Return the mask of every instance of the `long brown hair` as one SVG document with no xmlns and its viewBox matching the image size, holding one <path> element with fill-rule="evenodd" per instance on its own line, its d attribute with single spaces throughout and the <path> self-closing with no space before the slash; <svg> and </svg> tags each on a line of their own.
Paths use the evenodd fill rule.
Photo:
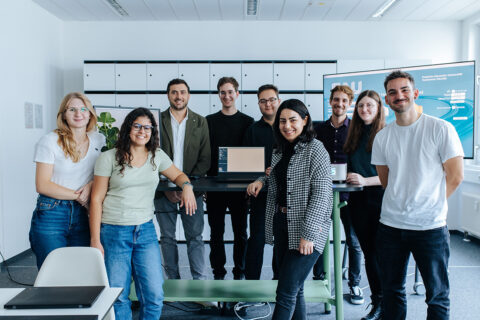
<svg viewBox="0 0 480 320">
<path fill-rule="evenodd" d="M 364 97 L 368 97 L 376 101 L 377 105 L 377 113 L 372 123 L 372 127 L 370 133 L 369 140 L 366 147 L 366 151 L 370 153 L 372 149 L 374 139 L 378 131 L 385 127 L 385 115 L 384 110 L 381 99 L 378 93 L 372 90 L 368 90 L 361 92 L 357 99 L 352 119 L 350 122 L 346 141 L 344 145 L 343 149 L 346 154 L 351 154 L 357 150 L 360 138 L 362 134 L 362 129 L 364 124 L 358 113 L 358 107 L 359 103 Z"/>
<path fill-rule="evenodd" d="M 57 115 L 57 129 L 53 130 L 58 134 L 58 144 L 62 149 L 66 157 L 71 159 L 74 163 L 79 162 L 81 154 L 76 150 L 77 145 L 73 137 L 73 134 L 67 122 L 64 117 L 64 115 L 69 105 L 70 101 L 76 98 L 81 100 L 90 112 L 90 119 L 87 125 L 86 130 L 88 132 L 92 131 L 95 129 L 97 121 L 97 117 L 94 109 L 90 101 L 84 94 L 77 92 L 73 92 L 66 95 L 63 99 L 60 105 Z"/>
</svg>

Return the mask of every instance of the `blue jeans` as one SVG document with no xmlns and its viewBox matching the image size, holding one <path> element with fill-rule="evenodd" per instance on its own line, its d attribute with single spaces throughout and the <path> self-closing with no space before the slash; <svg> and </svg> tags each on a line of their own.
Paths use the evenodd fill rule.
<svg viewBox="0 0 480 320">
<path fill-rule="evenodd" d="M 279 269 L 279 275 L 278 284 L 276 292 L 276 304 L 272 320 L 303 320 L 307 319 L 304 295 L 304 282 L 311 270 L 320 255 L 318 251 L 314 249 L 312 254 L 308 255 L 301 255 L 298 250 L 288 250 L 288 243 L 287 214 L 276 212 L 274 216 L 273 228 L 274 234 L 274 251 Z"/>
<path fill-rule="evenodd" d="M 50 252 L 60 247 L 81 246 L 89 246 L 90 240 L 89 224 L 87 210 L 76 201 L 72 200 L 59 200 L 42 195 L 38 195 L 37 204 L 32 217 L 29 238 L 32 250 L 36 256 L 38 270 Z"/>
<path fill-rule="evenodd" d="M 184 208 L 177 209 L 177 203 L 171 203 L 165 196 L 155 200 L 156 217 L 160 227 L 161 235 L 161 247 L 165 270 L 169 279 L 180 279 L 178 260 L 179 258 L 176 237 L 176 227 L 177 215 L 179 214 L 182 221 L 187 245 L 187 251 L 192 278 L 196 280 L 201 279 L 206 279 L 205 269 L 204 246 L 202 235 L 204 227 L 203 195 L 196 197 L 197 207 L 196 213 L 191 216 L 187 215 Z"/>
<path fill-rule="evenodd" d="M 101 224 L 100 234 L 105 256 L 105 263 L 110 286 L 113 287 L 120 287 L 124 289 L 114 305 L 115 317 L 120 320 L 132 319 L 131 304 L 129 297 L 131 278 L 133 274 L 137 296 L 140 303 L 140 315 L 139 319 L 157 320 L 160 318 L 163 304 L 163 280 L 160 250 L 154 226 L 152 220 L 150 221 L 140 225 L 127 226 L 119 225 Z"/>
<path fill-rule="evenodd" d="M 410 253 L 412 253 L 423 279 L 426 291 L 427 319 L 432 320 L 449 319 L 449 310 L 450 306 L 449 295 L 448 262 L 450 252 L 449 247 L 449 234 L 447 226 L 425 231 L 418 231 L 398 229 L 380 224 L 377 233 L 377 242 L 379 254 L 379 261 L 382 272 L 381 277 L 383 292 L 384 319 L 394 320 L 406 318 L 407 308 L 407 303 L 405 291 L 405 281 Z"/>
</svg>

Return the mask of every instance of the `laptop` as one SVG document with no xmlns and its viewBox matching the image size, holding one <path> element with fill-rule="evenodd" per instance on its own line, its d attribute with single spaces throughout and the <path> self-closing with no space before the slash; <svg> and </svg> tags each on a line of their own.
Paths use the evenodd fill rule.
<svg viewBox="0 0 480 320">
<path fill-rule="evenodd" d="M 105 287 L 106 286 L 77 286 L 73 287 L 31 287 L 25 289 L 9 301 L 4 306 L 5 309 L 51 309 L 74 308 L 87 308 L 91 307 Z"/>
<path fill-rule="evenodd" d="M 216 176 L 216 181 L 227 182 L 250 182 L 256 180 L 257 178 L 265 173 L 265 147 L 219 147 L 218 168 L 218 176 Z"/>
</svg>

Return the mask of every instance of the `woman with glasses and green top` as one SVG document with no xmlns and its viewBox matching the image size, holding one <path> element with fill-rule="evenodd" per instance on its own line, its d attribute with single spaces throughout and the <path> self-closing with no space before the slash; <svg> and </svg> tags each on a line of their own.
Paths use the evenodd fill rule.
<svg viewBox="0 0 480 320">
<path fill-rule="evenodd" d="M 133 276 L 140 305 L 140 319 L 160 319 L 163 303 L 163 281 L 160 251 L 157 235 L 153 224 L 154 210 L 153 201 L 160 173 L 183 189 L 180 205 L 190 215 L 194 214 L 196 209 L 196 200 L 188 177 L 173 165 L 172 161 L 159 147 L 159 139 L 157 123 L 151 112 L 145 108 L 137 108 L 128 114 L 121 127 L 116 147 L 101 154 L 95 166 L 90 215 L 91 245 L 103 252 L 110 286 L 124 288 L 123 292 L 114 304 L 115 318 L 124 320 L 132 318 L 129 296 L 131 276 Z"/>
<path fill-rule="evenodd" d="M 40 139 L 35 147 L 34 160 L 36 164 L 36 173 L 35 177 L 36 189 L 39 194 L 36 207 L 33 213 L 29 237 L 32 250 L 36 256 L 37 265 L 39 269 L 48 254 L 56 248 L 71 246 L 88 246 L 90 237 L 88 222 L 88 209 L 95 162 L 105 143 L 105 137 L 95 131 L 97 120 L 96 114 L 89 99 L 83 94 L 74 92 L 66 95 L 61 102 L 57 116 L 57 129 L 47 134 Z"/>
</svg>

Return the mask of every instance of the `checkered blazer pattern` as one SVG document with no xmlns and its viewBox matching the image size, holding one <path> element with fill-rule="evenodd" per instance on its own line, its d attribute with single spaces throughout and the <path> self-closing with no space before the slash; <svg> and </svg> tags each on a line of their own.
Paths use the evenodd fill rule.
<svg viewBox="0 0 480 320">
<path fill-rule="evenodd" d="M 326 242 L 329 236 L 333 198 L 330 161 L 329 156 L 322 143 L 318 139 L 314 139 L 308 143 L 300 142 L 296 145 L 287 170 L 287 207 L 288 239 L 289 249 L 297 249 L 301 238 L 314 242 L 314 249 L 322 253 Z M 272 157 L 272 174 L 258 179 L 268 186 L 266 213 L 266 243 L 273 245 L 273 218 L 276 210 L 277 182 L 273 170 L 282 157 L 282 153 L 275 150 Z"/>
</svg>

